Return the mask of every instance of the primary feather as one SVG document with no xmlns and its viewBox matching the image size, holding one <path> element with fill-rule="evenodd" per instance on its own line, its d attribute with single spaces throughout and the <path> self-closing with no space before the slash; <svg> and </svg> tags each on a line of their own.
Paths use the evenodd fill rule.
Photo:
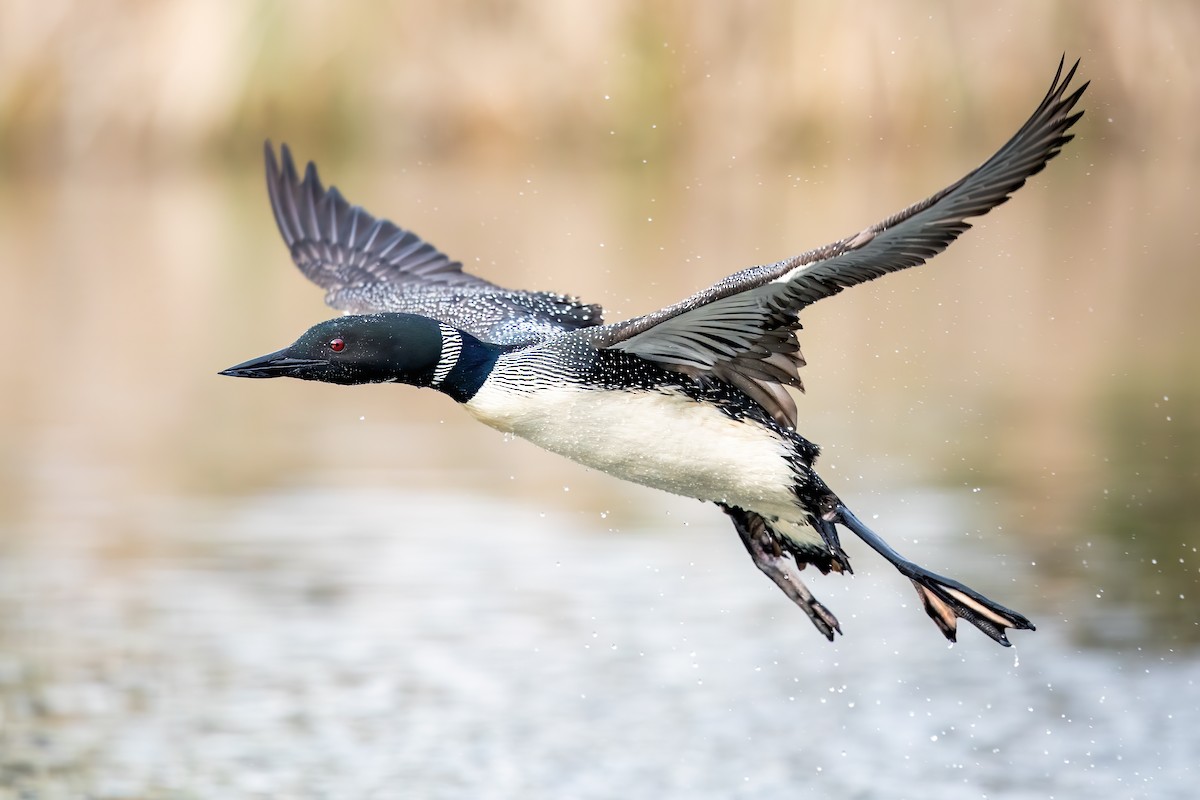
<svg viewBox="0 0 1200 800">
<path fill-rule="evenodd" d="M 277 225 L 294 261 L 304 275 L 326 291 L 326 304 L 348 313 L 398 312 L 420 314 L 466 331 L 486 342 L 522 346 L 568 331 L 602 323 L 602 309 L 563 294 L 507 289 L 464 271 L 460 262 L 454 261 L 417 235 L 346 201 L 335 186 L 326 190 L 311 162 L 300 180 L 288 146 L 282 145 L 280 166 L 270 142 L 264 145 L 268 191 Z"/>
<path fill-rule="evenodd" d="M 1071 112 L 1088 84 L 1065 94 L 1079 62 L 1064 75 L 1062 62 L 1044 99 L 1019 131 L 982 165 L 948 187 L 877 224 L 831 244 L 777 263 L 745 269 L 670 307 L 636 318 L 583 332 L 593 346 L 617 348 L 683 371 L 709 375 L 737 385 L 784 424 L 796 426 L 796 407 L 779 385 L 801 386 L 796 370 L 805 364 L 794 331 L 800 327 L 799 314 L 804 307 L 853 286 L 896 271 L 922 264 L 943 250 L 971 225 L 965 219 L 984 214 L 1005 201 L 1031 177 L 1039 172 L 1073 136 L 1065 133 L 1083 114 Z"/>
</svg>

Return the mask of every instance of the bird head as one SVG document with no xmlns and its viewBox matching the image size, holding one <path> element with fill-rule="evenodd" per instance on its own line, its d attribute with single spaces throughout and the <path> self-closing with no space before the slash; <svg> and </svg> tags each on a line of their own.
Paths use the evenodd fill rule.
<svg viewBox="0 0 1200 800">
<path fill-rule="evenodd" d="M 278 351 L 235 365 L 218 373 L 235 377 L 258 378 L 288 377 L 346 385 L 388 382 L 399 382 L 419 386 L 430 386 L 442 355 L 444 334 L 436 321 L 416 315 L 397 313 L 382 313 L 369 315 L 351 315 L 328 320 L 312 327 L 290 345 Z"/>
</svg>

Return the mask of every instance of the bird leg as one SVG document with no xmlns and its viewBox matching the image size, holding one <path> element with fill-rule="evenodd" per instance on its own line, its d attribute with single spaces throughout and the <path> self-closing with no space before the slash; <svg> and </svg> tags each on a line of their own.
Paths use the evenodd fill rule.
<svg viewBox="0 0 1200 800">
<path fill-rule="evenodd" d="M 722 509 L 731 519 L 742 541 L 758 568 L 775 582 L 784 593 L 807 614 L 814 625 L 828 640 L 833 641 L 835 632 L 841 633 L 840 625 L 834 615 L 821 603 L 814 596 L 800 580 L 796 563 L 783 553 L 765 521 L 760 515 L 737 508 L 719 504 Z"/>
<path fill-rule="evenodd" d="M 1000 605 L 957 581 L 935 574 L 904 558 L 838 501 L 820 516 L 823 522 L 842 524 L 895 566 L 900 572 L 912 581 L 927 613 L 949 641 L 956 641 L 956 618 L 965 619 L 1003 646 L 1012 646 L 1005 633 L 1005 628 L 1035 630 L 1035 626 L 1024 616 Z"/>
<path fill-rule="evenodd" d="M 831 563 L 834 570 L 840 572 L 853 573 L 848 556 L 843 549 L 834 523 L 819 517 L 810 514 L 808 518 L 809 524 L 821 534 L 822 539 L 832 555 Z"/>
</svg>

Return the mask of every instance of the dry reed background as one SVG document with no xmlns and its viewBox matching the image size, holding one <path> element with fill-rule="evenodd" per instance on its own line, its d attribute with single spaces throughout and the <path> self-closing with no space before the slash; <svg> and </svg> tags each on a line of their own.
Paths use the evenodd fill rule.
<svg viewBox="0 0 1200 800">
<path fill-rule="evenodd" d="M 302 131 L 304 145 L 365 158 L 476 158 L 520 162 L 535 152 L 624 164 L 639 155 L 673 159 L 704 158 L 706 152 L 765 152 L 785 159 L 819 149 L 846 150 L 968 140 L 934 119 L 951 102 L 968 126 L 984 131 L 1027 109 L 1030 86 L 1041 86 L 1048 52 L 1085 56 L 1090 75 L 1102 77 L 1088 98 L 1123 123 L 1119 135 L 1088 139 L 1092 150 L 1196 154 L 1195 138 L 1178 136 L 1195 118 L 1194 78 L 1200 57 L 1190 44 L 1200 33 L 1195 5 L 1183 0 L 1131 4 L 1117 0 L 980 4 L 836 2 L 797 3 L 772 0 L 725 4 L 503 0 L 452 0 L 436 3 L 207 2 L 63 2 L 7 2 L 0 11 L 0 152 L 8 169 L 50 169 L 53 165 L 169 163 L 177 168 L 218 157 L 247 157 L 246 142 L 270 130 Z M 670 131 L 670 145 L 641 124 L 652 116 Z"/>
</svg>

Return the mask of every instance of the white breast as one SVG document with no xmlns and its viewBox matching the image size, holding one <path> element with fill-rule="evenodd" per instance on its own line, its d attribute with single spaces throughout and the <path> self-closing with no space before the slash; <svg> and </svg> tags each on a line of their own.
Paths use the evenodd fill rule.
<svg viewBox="0 0 1200 800">
<path fill-rule="evenodd" d="M 632 482 L 707 501 L 724 502 L 772 517 L 796 513 L 791 488 L 795 478 L 786 459 L 790 445 L 774 432 L 756 423 L 734 421 L 717 409 L 673 391 L 589 390 L 568 385 L 528 390 L 485 384 L 465 406 L 478 420 L 501 431 L 509 432 L 575 461 Z"/>
</svg>

